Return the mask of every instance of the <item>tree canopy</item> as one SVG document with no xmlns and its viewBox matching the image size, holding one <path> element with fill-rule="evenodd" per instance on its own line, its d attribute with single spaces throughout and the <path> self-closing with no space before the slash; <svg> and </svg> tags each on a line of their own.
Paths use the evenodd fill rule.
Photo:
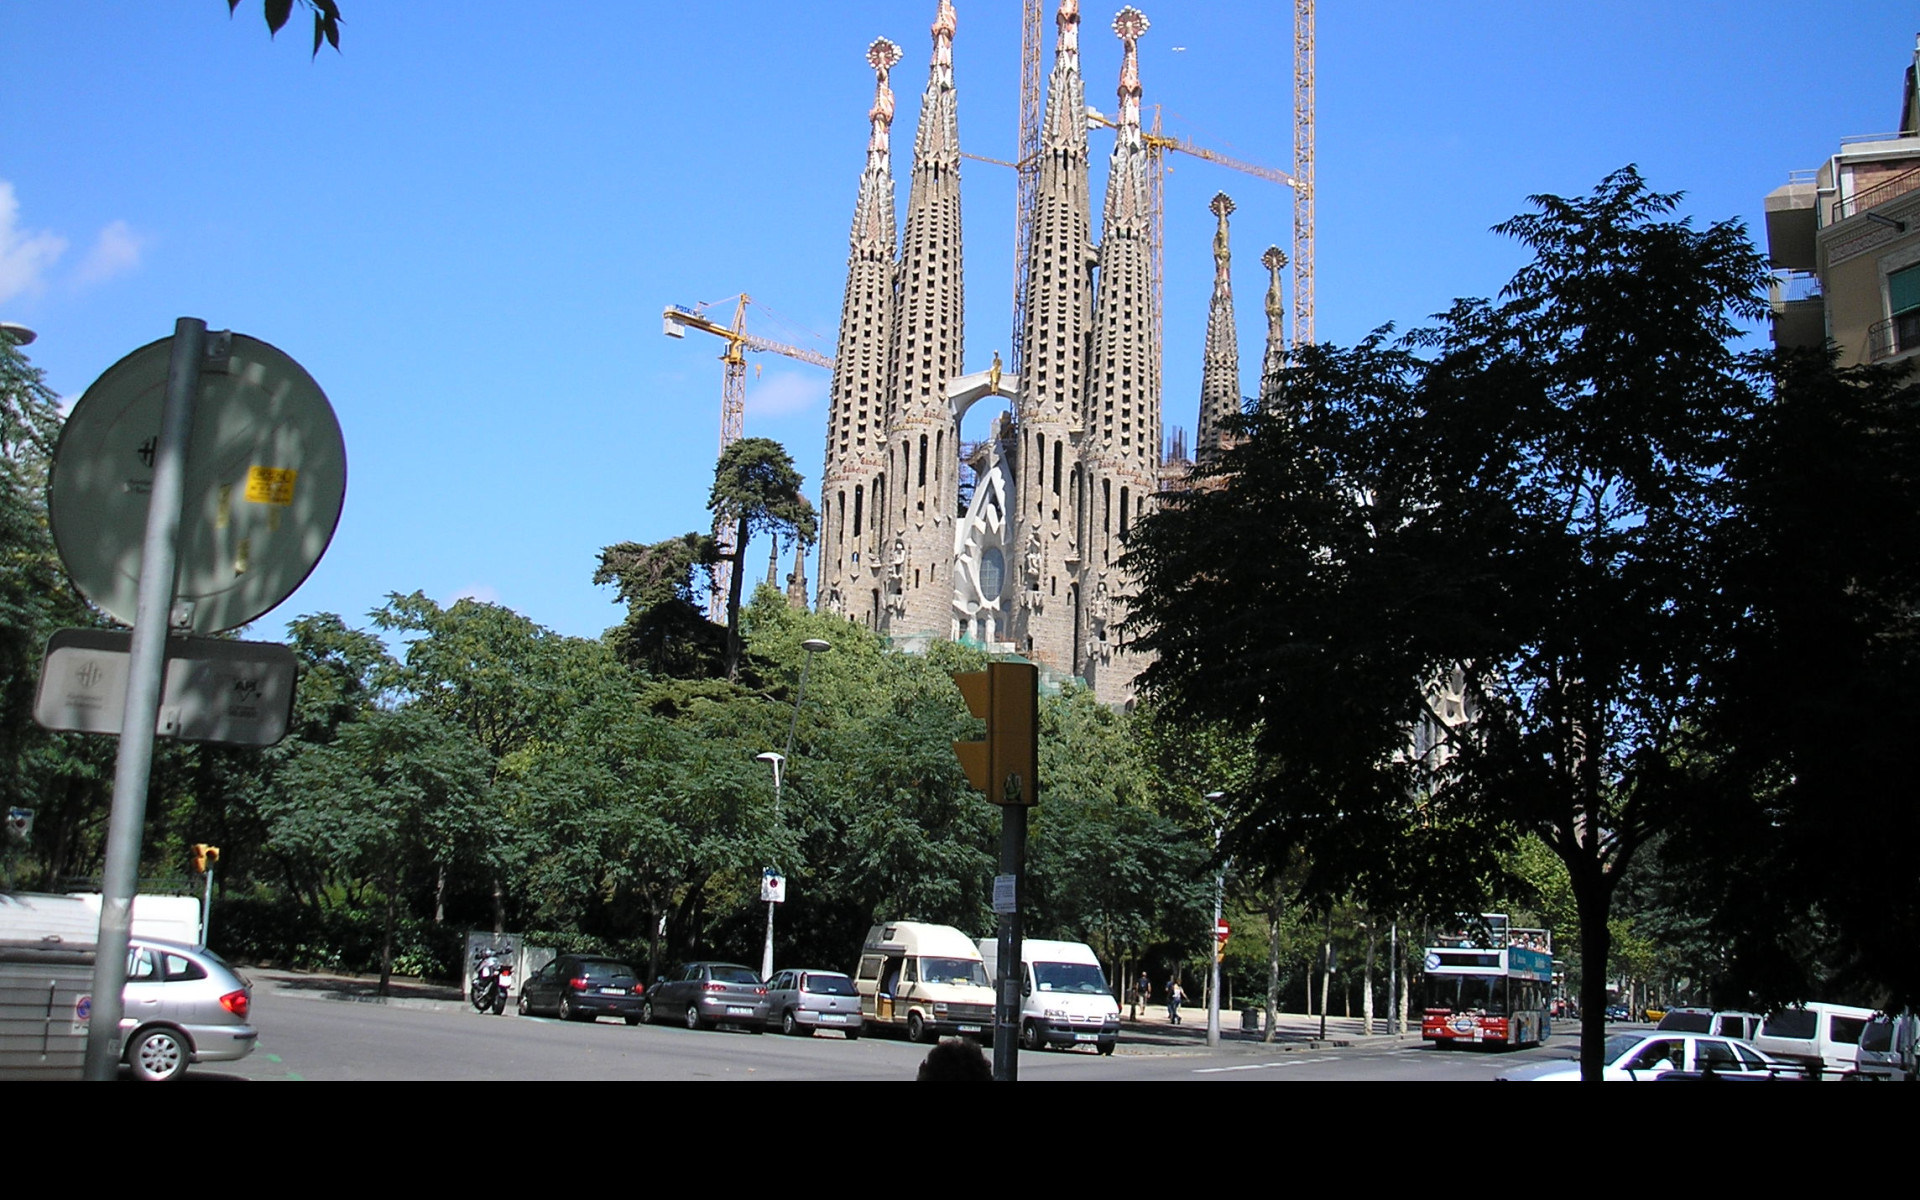
<svg viewBox="0 0 1920 1200">
<path fill-rule="evenodd" d="M 1248 416 L 1242 441 L 1206 469 L 1208 480 L 1139 524 L 1128 563 L 1140 576 L 1148 691 L 1176 716 L 1252 724 L 1274 770 L 1241 804 L 1241 834 L 1288 828 L 1343 859 L 1406 855 L 1413 871 L 1456 883 L 1522 831 L 1536 832 L 1566 865 L 1579 909 L 1585 962 L 1606 963 L 1608 903 L 1620 872 L 1645 840 L 1703 798 L 1704 786 L 1691 765 L 1732 616 L 1709 557 L 1733 515 L 1725 482 L 1738 437 L 1763 399 L 1752 366 L 1732 348 L 1742 322 L 1759 318 L 1763 262 L 1736 221 L 1697 229 L 1628 167 L 1584 197 L 1533 196 L 1533 209 L 1496 228 L 1534 252 L 1497 301 L 1466 300 L 1395 346 L 1378 335 L 1349 350 L 1305 347 L 1284 377 L 1286 406 Z M 1603 1041 L 1604 974 L 1588 971 L 1582 992 L 1593 1068 Z"/>
</svg>

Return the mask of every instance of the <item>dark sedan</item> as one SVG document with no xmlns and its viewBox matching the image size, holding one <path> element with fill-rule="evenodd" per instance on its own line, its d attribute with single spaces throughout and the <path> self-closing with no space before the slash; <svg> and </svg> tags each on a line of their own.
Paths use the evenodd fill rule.
<svg viewBox="0 0 1920 1200">
<path fill-rule="evenodd" d="M 702 961 L 684 964 L 674 972 L 657 980 L 643 1002 L 643 1019 L 648 1022 L 679 1017 L 690 1030 L 721 1024 L 739 1025 L 756 1034 L 763 1032 L 769 1009 L 767 989 L 755 971 L 740 964 Z"/>
<path fill-rule="evenodd" d="M 563 955 L 538 970 L 522 987 L 518 1007 L 521 1016 L 547 1012 L 563 1020 L 594 1020 L 601 1016 L 618 1016 L 629 1025 L 638 1025 L 642 1019 L 644 990 L 630 965 L 610 958 L 580 955 Z"/>
</svg>

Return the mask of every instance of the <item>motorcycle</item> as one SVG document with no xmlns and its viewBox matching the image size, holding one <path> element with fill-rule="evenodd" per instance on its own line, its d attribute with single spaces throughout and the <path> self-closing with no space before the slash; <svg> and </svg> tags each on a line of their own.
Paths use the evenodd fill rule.
<svg viewBox="0 0 1920 1200">
<path fill-rule="evenodd" d="M 512 980 L 512 967 L 509 961 L 502 960 L 511 956 L 512 951 L 510 946 L 503 949 L 489 948 L 475 951 L 476 965 L 471 982 L 471 999 L 476 1010 L 483 1013 L 489 1011 L 496 1015 L 503 1014 L 506 1008 Z"/>
</svg>

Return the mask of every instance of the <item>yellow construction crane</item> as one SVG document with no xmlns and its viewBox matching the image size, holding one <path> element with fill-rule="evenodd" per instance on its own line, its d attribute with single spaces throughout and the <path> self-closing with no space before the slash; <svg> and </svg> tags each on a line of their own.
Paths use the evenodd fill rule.
<svg viewBox="0 0 1920 1200">
<path fill-rule="evenodd" d="M 662 309 L 663 335 L 682 339 L 688 327 L 723 338 L 726 346 L 719 359 L 724 365 L 719 450 L 723 451 L 743 434 L 746 369 L 745 352 L 771 352 L 832 370 L 834 359 L 817 351 L 780 343 L 745 332 L 746 312 L 751 298 L 744 293 L 715 302 L 705 302 L 690 308 L 673 304 Z M 714 576 L 715 587 L 709 602 L 709 619 L 723 622 L 733 567 L 734 529 L 731 523 L 716 522 L 714 536 L 722 555 Z M 706 310 L 731 301 L 736 303 L 730 324 L 723 325 L 706 316 Z"/>
</svg>

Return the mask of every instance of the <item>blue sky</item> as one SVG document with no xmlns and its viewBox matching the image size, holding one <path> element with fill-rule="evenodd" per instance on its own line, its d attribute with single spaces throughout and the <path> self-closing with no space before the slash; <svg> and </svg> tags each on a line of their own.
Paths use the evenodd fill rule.
<svg viewBox="0 0 1920 1200">
<path fill-rule="evenodd" d="M 882 34 L 906 48 L 894 75 L 900 188 L 927 59 L 932 0 L 518 5 L 422 0 L 344 0 L 343 52 L 309 60 L 301 18 L 270 42 L 254 0 L 230 21 L 223 0 L 7 0 L 0 15 L 0 317 L 39 331 L 29 353 L 66 397 L 186 314 L 270 341 L 300 360 L 329 393 L 347 436 L 351 481 L 334 546 L 304 587 L 254 631 L 270 638 L 297 612 L 337 611 L 356 624 L 391 591 L 497 600 L 564 634 L 596 635 L 621 615 L 590 579 L 600 546 L 704 528 L 722 381 L 713 338 L 662 338 L 660 307 L 752 294 L 752 331 L 831 352 L 872 83 L 863 49 Z M 1919 20 L 1910 3 L 1425 3 L 1323 3 L 1318 26 L 1318 337 L 1348 343 L 1389 320 L 1406 328 L 1460 296 L 1495 292 L 1521 257 L 1487 230 L 1540 192 L 1579 193 L 1629 161 L 1702 221 L 1740 217 L 1759 234 L 1764 193 L 1833 152 L 1840 136 L 1892 130 Z M 1254 164 L 1291 166 L 1291 13 L 1284 3 L 1143 4 L 1154 25 L 1141 46 L 1145 100 L 1164 105 L 1168 130 Z M 1232 193 L 1243 367 L 1252 379 L 1262 334 L 1260 249 L 1289 242 L 1290 196 L 1275 184 L 1177 156 L 1169 184 L 1165 420 L 1193 428 L 1210 266 L 1211 195 Z M 1014 0 L 960 0 L 955 60 L 963 147 L 991 158 L 1015 157 L 1019 27 Z M 1008 347 L 1014 182 L 1004 168 L 964 164 L 969 370 Z M 824 454 L 826 372 L 762 355 L 749 385 L 747 433 L 783 441 L 811 484 Z M 1090 102 L 1109 110 L 1120 55 L 1105 6 L 1088 4 L 1082 41 Z M 1095 131 L 1097 172 L 1111 135 Z"/>
</svg>

